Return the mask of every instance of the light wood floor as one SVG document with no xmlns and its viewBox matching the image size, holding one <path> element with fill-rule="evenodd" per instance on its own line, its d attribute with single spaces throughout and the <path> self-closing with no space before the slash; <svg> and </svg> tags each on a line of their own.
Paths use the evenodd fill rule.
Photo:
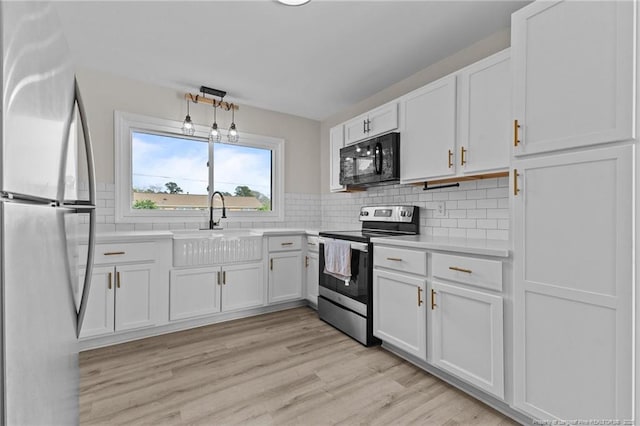
<svg viewBox="0 0 640 426">
<path fill-rule="evenodd" d="M 484 425 L 513 424 L 510 420 L 488 407 L 425 372 L 378 347 L 366 348 L 319 320 L 315 312 L 306 307 L 228 322 L 81 353 L 80 359 L 81 373 L 80 424 L 301 424 L 305 425 L 356 424 L 401 425 L 405 424 L 448 425 L 480 424 Z"/>
</svg>

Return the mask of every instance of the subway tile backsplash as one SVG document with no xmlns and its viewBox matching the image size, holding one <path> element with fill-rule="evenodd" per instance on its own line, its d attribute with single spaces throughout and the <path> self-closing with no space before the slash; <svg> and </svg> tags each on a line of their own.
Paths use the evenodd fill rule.
<svg viewBox="0 0 640 426">
<path fill-rule="evenodd" d="M 360 207 L 365 205 L 404 204 L 416 205 L 420 207 L 421 234 L 440 236 L 509 240 L 509 215 L 508 178 L 494 178 L 483 180 L 461 182 L 460 187 L 425 191 L 418 185 L 393 185 L 370 188 L 366 191 L 324 194 L 285 193 L 285 220 L 281 222 L 223 222 L 224 228 L 295 228 L 343 230 L 360 228 L 358 217 Z M 186 229 L 195 229 L 206 226 L 204 214 L 202 223 L 151 223 L 115 224 L 115 188 L 113 184 L 97 183 L 97 210 L 98 232 Z M 438 203 L 445 203 L 445 213 L 443 217 L 436 217 L 435 213 Z"/>
</svg>

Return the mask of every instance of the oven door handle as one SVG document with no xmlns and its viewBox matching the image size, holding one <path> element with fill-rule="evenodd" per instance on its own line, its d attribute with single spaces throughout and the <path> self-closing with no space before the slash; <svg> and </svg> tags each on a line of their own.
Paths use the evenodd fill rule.
<svg viewBox="0 0 640 426">
<path fill-rule="evenodd" d="M 328 241 L 342 241 L 350 243 L 351 247 L 351 250 L 354 250 L 362 252 L 368 252 L 368 244 L 364 243 L 350 241 L 333 239 L 324 237 L 320 237 L 319 240 L 319 244 L 325 244 L 327 240 Z"/>
</svg>

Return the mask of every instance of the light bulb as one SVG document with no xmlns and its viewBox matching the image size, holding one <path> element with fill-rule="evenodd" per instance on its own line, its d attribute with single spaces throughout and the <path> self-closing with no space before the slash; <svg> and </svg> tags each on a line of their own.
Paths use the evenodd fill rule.
<svg viewBox="0 0 640 426">
<path fill-rule="evenodd" d="M 237 131 L 235 123 L 232 123 L 229 129 L 228 136 L 228 138 L 229 142 L 234 143 L 238 141 L 239 140 L 239 136 Z"/>
<path fill-rule="evenodd" d="M 366 155 L 369 155 L 367 156 L 371 155 L 371 151 L 369 147 L 368 147 L 366 153 Z"/>
<path fill-rule="evenodd" d="M 217 142 L 221 140 L 221 134 L 218 128 L 218 124 L 214 122 L 211 128 L 209 136 L 209 141 L 213 142 Z"/>
<path fill-rule="evenodd" d="M 194 135 L 195 131 L 195 127 L 191 119 L 190 115 L 187 114 L 184 121 L 183 120 L 182 130 L 183 134 L 191 136 Z"/>
<path fill-rule="evenodd" d="M 358 145 L 356 148 L 356 152 L 359 153 L 361 152 L 361 149 Z"/>
</svg>

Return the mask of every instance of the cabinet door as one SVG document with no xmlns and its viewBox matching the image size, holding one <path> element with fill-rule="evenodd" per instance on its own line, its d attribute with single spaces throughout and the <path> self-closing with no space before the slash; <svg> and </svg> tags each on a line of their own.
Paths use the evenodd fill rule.
<svg viewBox="0 0 640 426">
<path fill-rule="evenodd" d="M 155 321 L 151 304 L 152 298 L 152 273 L 154 266 L 153 264 L 143 264 L 139 265 L 116 266 L 115 327 L 116 331 L 120 331 L 150 326 L 154 325 Z"/>
<path fill-rule="evenodd" d="M 113 266 L 109 267 L 96 267 L 93 269 L 90 290 L 86 312 L 80 335 L 81 338 L 97 336 L 114 333 L 114 311 L 115 271 Z M 82 271 L 80 276 L 84 276 L 84 271 Z"/>
<path fill-rule="evenodd" d="M 462 70 L 459 75 L 460 83 L 460 112 L 457 160 L 458 165 L 462 174 L 475 174 L 508 169 L 510 157 L 511 75 L 509 50 L 508 49 L 478 62 Z"/>
<path fill-rule="evenodd" d="M 301 252 L 283 252 L 271 254 L 269 258 L 269 303 L 301 299 L 302 297 L 302 256 Z"/>
<path fill-rule="evenodd" d="M 402 101 L 403 105 L 404 127 L 401 142 L 401 183 L 408 183 L 449 176 L 455 174 L 456 95 L 456 75 L 443 78 L 405 96 Z"/>
<path fill-rule="evenodd" d="M 394 102 L 394 103 L 384 105 L 369 112 L 367 119 L 366 133 L 367 137 L 374 137 L 381 134 L 389 132 L 398 128 L 398 104 Z"/>
<path fill-rule="evenodd" d="M 514 198 L 514 402 L 517 407 L 535 417 L 545 419 L 630 419 L 632 412 L 632 269 L 633 261 L 632 218 L 633 205 L 632 170 L 633 146 L 621 146 L 513 162 L 518 174 L 519 193 Z"/>
<path fill-rule="evenodd" d="M 335 192 L 345 191 L 346 187 L 340 184 L 340 149 L 344 147 L 344 130 L 342 125 L 339 125 L 330 129 L 330 160 L 329 164 L 330 168 L 330 191 Z"/>
<path fill-rule="evenodd" d="M 170 274 L 170 299 L 169 320 L 177 320 L 212 314 L 220 312 L 220 285 L 221 287 L 220 267 L 211 267 L 207 268 L 188 269 L 178 270 L 172 270 Z"/>
<path fill-rule="evenodd" d="M 264 264 L 261 262 L 248 265 L 225 266 L 222 271 L 222 295 L 221 299 L 223 312 L 240 309 L 261 306 L 264 304 L 264 285 L 263 274 Z"/>
<path fill-rule="evenodd" d="M 311 252 L 307 254 L 306 259 L 305 265 L 306 269 L 306 298 L 315 305 L 317 305 L 317 300 L 319 292 L 319 257 L 318 253 L 313 253 Z"/>
<path fill-rule="evenodd" d="M 344 124 L 344 144 L 348 145 L 364 139 L 368 136 L 366 131 L 367 129 L 367 115 L 366 114 L 357 117 L 349 121 Z"/>
<path fill-rule="evenodd" d="M 514 150 L 514 155 L 522 155 L 634 138 L 633 120 L 634 70 L 634 1 L 540 1 L 523 8 L 512 15 L 512 53 L 514 72 L 514 119 L 519 121 L 519 144 Z"/>
<path fill-rule="evenodd" d="M 431 288 L 436 293 L 432 296 L 435 303 L 432 307 L 431 341 L 432 345 L 433 363 L 442 369 L 500 398 L 504 398 L 504 371 L 503 322 L 503 304 L 502 297 L 433 281 Z"/>
<path fill-rule="evenodd" d="M 373 335 L 421 359 L 426 360 L 426 279 L 419 278 L 375 269 L 373 275 Z"/>
</svg>

